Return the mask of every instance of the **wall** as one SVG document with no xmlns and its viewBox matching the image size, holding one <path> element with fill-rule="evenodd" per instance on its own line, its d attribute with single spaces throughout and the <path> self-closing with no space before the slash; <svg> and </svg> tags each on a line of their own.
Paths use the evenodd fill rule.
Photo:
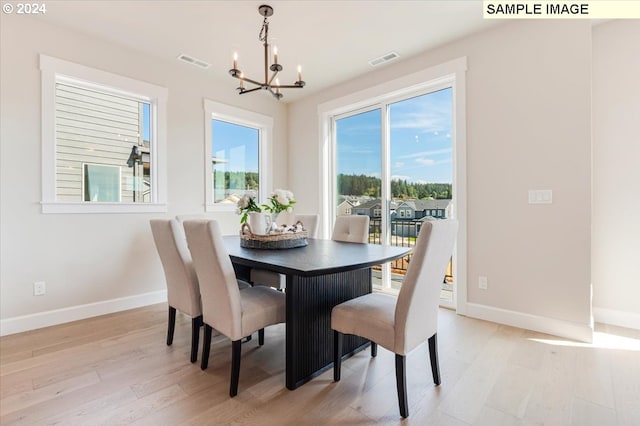
<svg viewBox="0 0 640 426">
<path fill-rule="evenodd" d="M 289 113 L 289 139 L 296 142 L 290 145 L 289 176 L 306 176 L 289 184 L 300 200 L 297 208 L 318 212 L 319 165 L 316 157 L 304 154 L 319 152 L 318 127 L 318 105 L 460 57 L 467 57 L 468 67 L 466 83 L 468 260 L 466 312 L 472 316 L 586 340 L 591 338 L 590 216 L 591 142 L 590 128 L 591 32 L 590 23 L 585 21 L 521 21 L 512 22 L 381 69 L 291 105 Z M 553 205 L 528 205 L 527 198 L 528 189 L 553 189 Z M 488 276 L 488 290 L 479 290 L 477 284 L 479 275 Z"/>
<path fill-rule="evenodd" d="M 599 321 L 640 329 L 640 129 L 640 81 L 640 22 L 636 20 L 619 20 L 605 23 L 594 28 L 593 38 L 593 217 L 592 257 L 593 301 L 595 319 Z"/>
<path fill-rule="evenodd" d="M 238 98 L 233 81 L 176 61 L 166 61 L 45 23 L 29 17 L 3 15 L 1 29 L 1 165 L 1 203 L 0 308 L 3 334 L 29 327 L 45 326 L 60 320 L 71 319 L 162 300 L 165 286 L 164 277 L 147 222 L 152 217 L 204 212 L 204 148 L 203 97 L 274 117 L 273 186 L 284 186 L 287 181 L 287 113 L 285 105 L 276 103 L 269 97 Z M 168 212 L 164 214 L 41 214 L 40 75 L 38 57 L 40 53 L 169 88 L 167 133 L 168 137 Z M 221 220 L 225 233 L 237 232 L 238 218 L 232 212 L 213 215 Z M 42 280 L 47 282 L 47 295 L 33 297 L 33 282 Z"/>
</svg>

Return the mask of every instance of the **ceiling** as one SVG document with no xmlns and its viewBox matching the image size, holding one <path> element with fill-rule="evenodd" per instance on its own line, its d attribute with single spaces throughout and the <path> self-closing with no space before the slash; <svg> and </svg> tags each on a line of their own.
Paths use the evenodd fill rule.
<svg viewBox="0 0 640 426">
<path fill-rule="evenodd" d="M 506 21 L 482 19 L 482 1 L 269 1 L 275 12 L 270 19 L 269 41 L 278 47 L 279 61 L 284 68 L 280 75 L 281 84 L 290 84 L 296 79 L 297 64 L 301 65 L 307 86 L 304 90 L 292 89 L 284 91 L 284 101 L 292 101 L 373 70 L 368 61 L 394 51 L 400 55 L 399 61 L 475 32 L 480 31 Z M 234 51 L 239 55 L 238 66 L 248 78 L 263 79 L 263 49 L 258 37 L 263 19 L 258 12 L 258 6 L 266 1 L 184 1 L 59 1 L 47 3 L 47 12 L 41 19 L 158 57 L 173 60 L 183 53 L 209 63 L 211 67 L 200 71 L 210 74 L 212 79 L 227 81 L 231 91 L 238 85 L 228 74 Z"/>
</svg>

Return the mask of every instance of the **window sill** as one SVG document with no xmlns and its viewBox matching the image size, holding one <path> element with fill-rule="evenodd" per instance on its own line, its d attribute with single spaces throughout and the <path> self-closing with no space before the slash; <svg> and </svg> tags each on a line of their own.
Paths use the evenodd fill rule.
<svg viewBox="0 0 640 426">
<path fill-rule="evenodd" d="M 143 204 L 123 203 L 106 203 L 84 202 L 42 202 L 42 214 L 72 214 L 119 213 L 165 213 L 168 211 L 167 204 L 159 203 L 147 203 Z"/>
</svg>

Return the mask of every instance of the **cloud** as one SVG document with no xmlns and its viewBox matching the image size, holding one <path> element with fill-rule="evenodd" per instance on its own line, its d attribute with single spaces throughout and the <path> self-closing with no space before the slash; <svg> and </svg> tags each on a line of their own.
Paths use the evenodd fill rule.
<svg viewBox="0 0 640 426">
<path fill-rule="evenodd" d="M 446 154 L 451 154 L 452 150 L 451 148 L 445 148 L 443 149 L 427 151 L 423 151 L 405 155 L 400 156 L 397 158 L 403 159 L 418 158 L 422 157 L 439 155 Z"/>
<path fill-rule="evenodd" d="M 417 158 L 415 161 L 420 164 L 426 166 L 432 166 L 436 164 L 436 161 L 432 159 L 428 158 Z"/>
<path fill-rule="evenodd" d="M 396 162 L 395 162 L 392 167 L 398 169 L 404 168 L 405 164 L 404 162 L 398 162 L 400 161 Z"/>
</svg>

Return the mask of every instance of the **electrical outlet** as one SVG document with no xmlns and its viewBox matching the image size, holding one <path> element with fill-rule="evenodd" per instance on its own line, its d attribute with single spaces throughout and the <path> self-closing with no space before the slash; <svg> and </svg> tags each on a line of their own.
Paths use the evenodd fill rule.
<svg viewBox="0 0 640 426">
<path fill-rule="evenodd" d="M 40 296 L 45 294 L 46 292 L 46 282 L 42 281 L 38 281 L 40 282 L 34 282 L 34 296 Z"/>
<path fill-rule="evenodd" d="M 480 289 L 487 290 L 488 285 L 488 281 L 487 277 L 481 276 L 480 275 L 478 284 Z"/>
</svg>

